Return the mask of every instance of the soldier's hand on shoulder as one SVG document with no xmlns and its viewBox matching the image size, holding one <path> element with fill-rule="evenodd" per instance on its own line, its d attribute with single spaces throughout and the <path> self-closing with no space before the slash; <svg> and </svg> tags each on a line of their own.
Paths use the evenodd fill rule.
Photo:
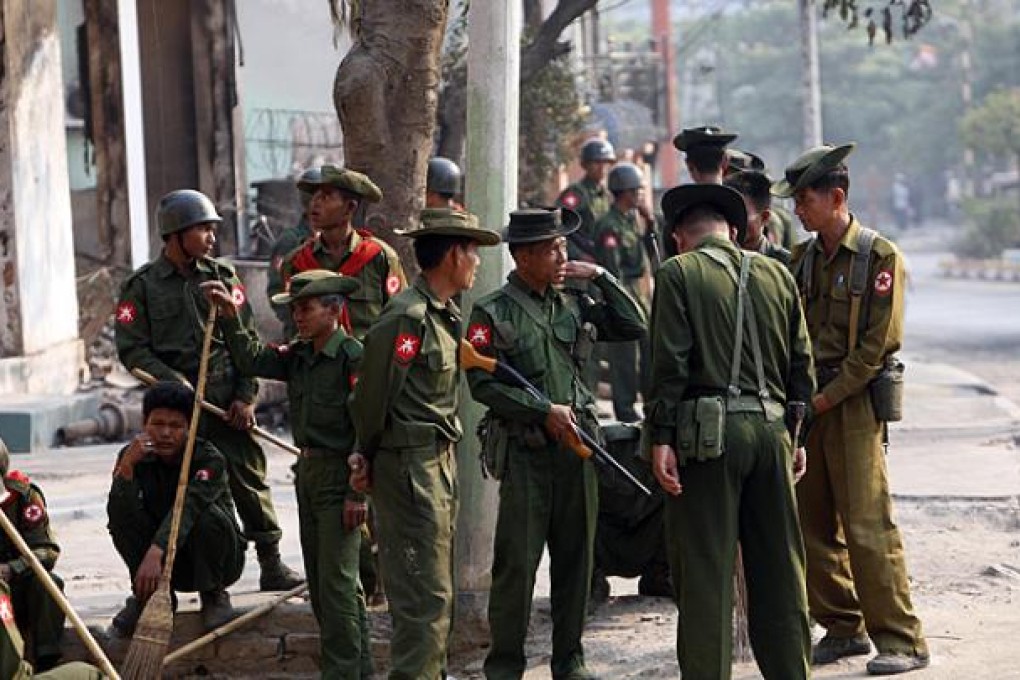
<svg viewBox="0 0 1020 680">
<path fill-rule="evenodd" d="M 218 280 L 210 280 L 200 284 L 202 291 L 209 302 L 217 307 L 219 313 L 227 317 L 235 317 L 237 312 L 234 298 L 223 282 Z"/>
</svg>

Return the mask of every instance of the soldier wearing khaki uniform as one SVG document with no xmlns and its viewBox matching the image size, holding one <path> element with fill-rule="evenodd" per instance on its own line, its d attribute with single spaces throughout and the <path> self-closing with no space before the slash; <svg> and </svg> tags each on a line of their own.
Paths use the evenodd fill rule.
<svg viewBox="0 0 1020 680">
<path fill-rule="evenodd" d="M 813 652 L 814 663 L 829 663 L 845 656 L 869 653 L 869 637 L 880 653 L 867 664 L 871 674 L 893 674 L 928 665 L 927 645 L 912 606 L 902 541 L 893 519 L 883 447 L 884 423 L 876 419 L 868 386 L 902 342 L 905 283 L 903 257 L 891 242 L 876 235 L 869 257 L 863 295 L 855 304 L 851 293 L 852 263 L 860 247 L 862 227 L 848 207 L 849 175 L 844 161 L 855 145 L 812 148 L 786 169 L 785 178 L 772 189 L 777 196 L 794 196 L 795 211 L 806 229 L 818 236 L 795 247 L 792 259 L 812 339 L 819 390 L 813 400 L 814 417 L 807 440 L 809 469 L 797 492 L 808 560 L 808 593 L 812 617 L 828 632 Z M 857 325 L 852 320 L 854 304 L 860 305 Z"/>
<path fill-rule="evenodd" d="M 396 232 L 414 239 L 415 256 L 422 273 L 413 285 L 393 298 L 366 336 L 360 375 L 350 406 L 361 452 L 350 457 L 353 489 L 370 487 L 376 511 L 381 567 L 385 577 L 393 628 L 390 679 L 395 680 L 436 680 L 445 674 L 454 598 L 453 553 L 458 505 L 456 445 L 463 435 L 457 412 L 461 400 L 459 350 L 462 316 L 453 298 L 472 286 L 479 261 L 477 247 L 498 245 L 499 234 L 479 228 L 473 215 L 448 209 L 424 209 L 419 229 Z"/>
</svg>

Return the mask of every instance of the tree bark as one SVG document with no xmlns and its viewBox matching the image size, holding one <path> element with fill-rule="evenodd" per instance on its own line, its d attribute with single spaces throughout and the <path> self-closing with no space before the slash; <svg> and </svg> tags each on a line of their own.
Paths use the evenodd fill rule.
<svg viewBox="0 0 1020 680">
<path fill-rule="evenodd" d="M 559 40 L 561 33 L 577 18 L 597 5 L 597 0 L 559 0 L 554 10 L 541 24 L 533 39 L 522 51 L 520 77 L 522 83 L 526 82 L 539 72 L 552 60 L 570 51 L 570 44 Z"/>
<path fill-rule="evenodd" d="M 414 270 L 410 240 L 393 238 L 393 228 L 410 228 L 423 204 L 426 170 L 435 129 L 440 79 L 440 54 L 448 12 L 448 0 L 374 0 L 362 3 L 354 45 L 339 66 L 334 83 L 334 103 L 344 135 L 346 167 L 368 174 L 380 187 L 384 195 L 382 202 L 368 207 L 368 225 L 398 250 L 405 265 Z"/>
</svg>

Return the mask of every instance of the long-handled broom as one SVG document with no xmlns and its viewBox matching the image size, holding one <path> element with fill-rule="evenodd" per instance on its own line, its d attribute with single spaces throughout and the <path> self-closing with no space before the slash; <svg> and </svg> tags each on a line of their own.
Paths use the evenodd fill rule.
<svg viewBox="0 0 1020 680">
<path fill-rule="evenodd" d="M 35 575 L 71 622 L 73 627 L 104 674 L 112 680 L 120 679 L 111 663 L 101 648 L 86 627 L 84 623 L 71 606 L 66 597 L 55 583 L 49 573 L 42 565 L 36 556 L 4 512 L 0 511 L 0 525 L 5 533 L 25 559 Z"/>
<path fill-rule="evenodd" d="M 122 671 L 123 677 L 128 680 L 148 680 L 159 677 L 173 629 L 173 613 L 171 601 L 171 584 L 173 568 L 177 550 L 177 540 L 190 474 L 190 470 L 206 383 L 212 335 L 214 331 L 217 309 L 215 305 L 210 305 L 204 335 L 194 402 L 186 445 L 179 475 L 163 571 L 157 588 L 148 600 L 137 625 Z"/>
</svg>

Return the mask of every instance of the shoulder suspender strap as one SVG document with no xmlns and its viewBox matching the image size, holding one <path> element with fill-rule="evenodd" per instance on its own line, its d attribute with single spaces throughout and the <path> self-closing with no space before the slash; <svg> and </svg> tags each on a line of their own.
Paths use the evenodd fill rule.
<svg viewBox="0 0 1020 680">
<path fill-rule="evenodd" d="M 746 320 L 750 330 L 749 334 L 751 339 L 753 357 L 755 365 L 759 397 L 764 400 L 770 398 L 765 379 L 760 341 L 753 301 L 747 288 L 750 262 L 755 257 L 760 256 L 755 253 L 746 253 L 742 260 L 741 283 L 746 300 L 745 306 Z"/>
<path fill-rule="evenodd" d="M 867 285 L 867 278 L 873 244 L 878 232 L 864 227 L 860 227 L 857 237 L 857 251 L 851 259 L 850 278 L 851 303 L 848 336 L 848 353 L 853 351 L 856 347 L 859 335 L 861 301 Z"/>
<path fill-rule="evenodd" d="M 816 242 L 817 236 L 812 236 L 804 245 L 804 255 L 798 262 L 793 271 L 794 278 L 797 282 L 800 289 L 802 306 L 803 310 L 807 308 L 807 296 L 809 295 L 813 280 L 813 275 L 814 263 L 816 252 Z"/>
<path fill-rule="evenodd" d="M 747 302 L 747 296 L 746 283 L 749 271 L 749 258 L 742 256 L 741 260 L 740 275 L 738 281 L 738 299 L 735 330 L 735 338 L 732 352 L 730 378 L 727 390 L 730 398 L 735 398 L 740 396 L 739 379 L 743 339 L 743 331 L 745 311 L 745 306 Z"/>
</svg>

